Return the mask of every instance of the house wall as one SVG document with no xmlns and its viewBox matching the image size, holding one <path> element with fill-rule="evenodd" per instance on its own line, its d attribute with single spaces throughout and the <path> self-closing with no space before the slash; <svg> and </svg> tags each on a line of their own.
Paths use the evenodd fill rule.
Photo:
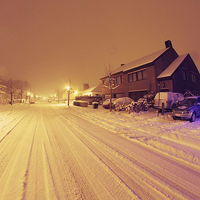
<svg viewBox="0 0 200 200">
<path fill-rule="evenodd" d="M 173 92 L 174 91 L 173 86 L 173 82 L 170 78 L 169 80 L 165 80 L 159 81 L 160 87 L 160 91 L 165 92 Z"/>
<path fill-rule="evenodd" d="M 172 77 L 173 83 L 173 91 L 175 92 L 179 92 L 183 94 L 188 90 L 190 91 L 194 94 L 199 94 L 200 96 L 200 76 L 198 71 L 190 55 L 188 55 L 183 62 L 174 73 Z M 185 81 L 183 78 L 182 71 L 183 69 L 186 70 L 187 78 Z M 196 74 L 196 83 L 192 82 L 192 73 Z"/>
<path fill-rule="evenodd" d="M 112 76 L 112 78 L 114 78 L 122 76 L 122 81 L 120 84 L 116 84 L 118 85 L 118 87 L 112 90 L 112 97 L 116 98 L 121 97 L 125 97 L 126 85 L 126 78 L 123 73 L 119 73 Z M 108 79 L 108 77 L 104 77 L 102 80 L 102 98 L 105 99 L 106 97 L 110 95 L 110 90 L 106 87 L 104 85 L 106 79 Z"/>
<path fill-rule="evenodd" d="M 127 96 L 129 92 L 136 91 L 140 91 L 138 90 L 144 91 L 142 90 L 150 91 L 155 89 L 154 84 L 155 86 L 155 79 L 154 66 L 149 66 L 151 67 L 142 68 L 146 70 L 146 72 L 147 78 L 144 80 L 135 81 L 130 83 L 128 81 L 128 75 L 131 73 L 136 72 L 141 70 L 134 70 L 124 75 L 126 78 L 127 87 L 126 88 L 126 94 Z"/>
<path fill-rule="evenodd" d="M 168 51 L 165 52 L 165 54 L 163 54 L 160 58 L 156 60 L 154 64 L 155 68 L 155 77 L 157 77 L 172 63 L 178 56 L 178 55 L 174 49 L 173 48 L 169 48 Z M 159 90 L 158 83 L 157 79 L 155 84 L 156 90 L 155 88 L 156 94 Z"/>
</svg>

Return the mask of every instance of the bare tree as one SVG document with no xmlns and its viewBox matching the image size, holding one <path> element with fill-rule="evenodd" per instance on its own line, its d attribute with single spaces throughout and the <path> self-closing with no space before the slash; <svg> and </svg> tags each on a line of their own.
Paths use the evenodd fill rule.
<svg viewBox="0 0 200 200">
<path fill-rule="evenodd" d="M 13 80 L 11 79 L 5 82 L 5 83 L 7 87 L 7 92 L 10 96 L 10 103 L 12 106 L 13 102 L 13 97 L 14 93 L 16 90 L 15 86 L 14 88 Z"/>
<path fill-rule="evenodd" d="M 15 83 L 15 87 L 17 90 L 20 96 L 21 102 L 22 102 L 24 92 L 29 88 L 30 88 L 30 84 L 26 81 L 16 80 Z"/>
<path fill-rule="evenodd" d="M 103 86 L 104 87 L 108 88 L 110 91 L 110 111 L 112 111 L 112 94 L 113 90 L 117 88 L 118 87 L 120 86 L 118 85 L 116 85 L 115 80 L 116 79 L 111 76 L 111 72 L 109 72 L 108 76 L 105 80 Z"/>
<path fill-rule="evenodd" d="M 63 94 L 63 90 L 62 90 L 58 88 L 56 89 L 56 93 L 58 104 L 60 102 L 60 98 L 61 98 Z"/>
<path fill-rule="evenodd" d="M 23 96 L 24 91 L 30 87 L 29 83 L 27 81 L 15 80 L 9 79 L 11 80 L 5 81 L 5 85 L 7 86 L 7 92 L 10 96 L 10 104 L 12 105 L 14 101 L 14 95 L 20 95 L 21 102 L 22 102 Z"/>
</svg>

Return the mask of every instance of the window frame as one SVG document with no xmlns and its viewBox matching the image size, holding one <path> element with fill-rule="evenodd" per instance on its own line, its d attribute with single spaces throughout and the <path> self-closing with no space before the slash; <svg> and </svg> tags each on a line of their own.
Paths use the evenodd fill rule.
<svg viewBox="0 0 200 200">
<path fill-rule="evenodd" d="M 187 71 L 186 69 L 182 68 L 182 76 L 183 80 L 188 80 Z"/>
<path fill-rule="evenodd" d="M 197 75 L 195 73 L 191 72 L 191 80 L 193 83 L 197 83 Z"/>
</svg>

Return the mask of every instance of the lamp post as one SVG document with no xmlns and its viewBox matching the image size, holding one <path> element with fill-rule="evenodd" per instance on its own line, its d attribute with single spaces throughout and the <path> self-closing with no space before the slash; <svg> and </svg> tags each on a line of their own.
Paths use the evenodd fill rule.
<svg viewBox="0 0 200 200">
<path fill-rule="evenodd" d="M 159 116 L 159 112 L 160 100 L 160 83 L 158 83 L 158 90 L 159 94 L 158 107 L 158 115 L 156 116 Z"/>
<path fill-rule="evenodd" d="M 74 93 L 73 89 L 69 86 L 67 86 L 66 89 L 68 96 L 68 105 L 69 107 L 70 95 L 70 94 Z"/>
<path fill-rule="evenodd" d="M 30 101 L 31 93 L 29 92 L 27 92 L 27 99 L 29 102 L 30 104 Z"/>
</svg>

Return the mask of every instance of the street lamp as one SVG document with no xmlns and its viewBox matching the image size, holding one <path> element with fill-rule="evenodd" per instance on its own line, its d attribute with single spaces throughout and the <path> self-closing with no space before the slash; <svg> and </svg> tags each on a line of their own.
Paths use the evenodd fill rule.
<svg viewBox="0 0 200 200">
<path fill-rule="evenodd" d="M 68 105 L 69 107 L 70 94 L 74 93 L 73 89 L 69 86 L 67 86 L 66 89 L 68 96 Z"/>
<path fill-rule="evenodd" d="M 74 95 L 77 96 L 78 95 L 78 91 L 76 91 L 78 90 L 74 91 Z"/>
<path fill-rule="evenodd" d="M 27 92 L 27 101 L 28 99 L 30 104 L 30 100 L 31 94 L 30 92 Z"/>
</svg>

